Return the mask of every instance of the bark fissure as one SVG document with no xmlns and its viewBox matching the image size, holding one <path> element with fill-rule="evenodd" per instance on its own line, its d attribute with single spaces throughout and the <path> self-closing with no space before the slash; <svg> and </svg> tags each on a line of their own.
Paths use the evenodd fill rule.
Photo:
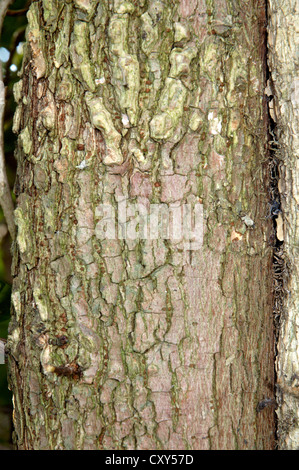
<svg viewBox="0 0 299 470">
<path fill-rule="evenodd" d="M 283 248 L 283 240 L 280 233 L 277 233 L 277 218 L 281 219 L 281 201 L 279 187 L 279 177 L 280 173 L 279 168 L 282 164 L 276 130 L 276 125 L 273 113 L 273 85 L 269 63 L 268 34 L 269 21 L 268 14 L 268 0 L 265 6 L 266 23 L 265 34 L 265 78 L 266 82 L 265 97 L 268 114 L 268 145 L 269 167 L 269 197 L 267 218 L 273 220 L 273 232 L 270 238 L 269 242 L 273 249 L 273 319 L 275 340 L 274 347 L 274 366 L 275 388 L 270 391 L 269 396 L 264 398 L 258 405 L 258 411 L 262 410 L 267 406 L 276 408 L 279 406 L 277 396 L 277 379 L 275 367 L 275 363 L 278 353 L 277 345 L 278 345 L 280 325 L 283 314 L 283 302 L 285 294 L 284 285 L 284 280 L 286 271 Z M 276 446 L 278 443 L 278 422 L 276 416 L 275 423 L 275 436 Z"/>
<path fill-rule="evenodd" d="M 266 91 L 269 99 L 271 160 L 270 167 L 274 184 L 269 216 L 275 218 L 275 227 L 276 235 L 274 253 L 274 313 L 276 320 L 276 378 L 278 410 L 277 437 L 279 449 L 298 449 L 299 430 L 298 383 L 298 334 L 296 325 L 298 313 L 298 223 L 297 219 L 298 199 L 298 65 L 296 58 L 296 48 L 298 43 L 295 25 L 298 21 L 298 6 L 296 2 L 292 1 L 280 3 L 275 0 L 268 0 L 268 49 L 269 83 Z"/>
</svg>

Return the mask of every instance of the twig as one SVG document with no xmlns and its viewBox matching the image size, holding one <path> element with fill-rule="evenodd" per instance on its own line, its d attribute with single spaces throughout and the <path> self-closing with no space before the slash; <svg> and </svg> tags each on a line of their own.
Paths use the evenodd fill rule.
<svg viewBox="0 0 299 470">
<path fill-rule="evenodd" d="M 8 9 L 6 13 L 7 16 L 21 16 L 25 14 L 28 10 L 30 6 L 31 2 L 31 0 L 28 0 L 26 3 L 24 8 L 18 10 L 14 10 Z"/>
<path fill-rule="evenodd" d="M 5 348 L 6 340 L 2 338 L 0 338 L 0 364 L 4 364 L 5 362 Z"/>
<path fill-rule="evenodd" d="M 7 223 L 8 229 L 13 240 L 15 239 L 15 234 L 14 211 L 14 207 L 11 195 L 9 186 L 5 167 L 4 144 L 4 120 L 5 98 L 5 87 L 3 81 L 2 67 L 2 63 L 0 60 L 0 203 Z M 8 7 L 12 2 L 12 0 L 2 0 L 0 3 L 0 36 L 1 38 L 2 27 L 3 23 Z"/>
<path fill-rule="evenodd" d="M 5 67 L 5 84 L 7 85 L 9 84 L 10 76 L 10 66 L 12 65 L 12 61 L 17 47 L 20 42 L 20 40 L 24 34 L 26 29 L 26 25 L 23 25 L 15 31 L 12 37 L 12 40 L 11 45 L 9 50 L 10 54 L 10 55 Z"/>
<path fill-rule="evenodd" d="M 0 64 L 0 202 L 7 224 L 11 237 L 14 241 L 15 235 L 14 211 L 14 207 L 11 195 L 5 167 L 4 144 L 4 120 L 5 98 L 5 89 L 4 84 L 2 78 L 2 64 Z"/>
<path fill-rule="evenodd" d="M 14 0 L 1 0 L 0 5 L 0 36 L 1 38 L 2 27 L 4 19 L 6 15 L 7 10 L 9 6 L 12 2 Z"/>
<path fill-rule="evenodd" d="M 7 16 L 21 16 L 25 14 L 28 10 L 28 8 L 23 8 L 25 9 L 15 10 L 7 10 Z"/>
</svg>

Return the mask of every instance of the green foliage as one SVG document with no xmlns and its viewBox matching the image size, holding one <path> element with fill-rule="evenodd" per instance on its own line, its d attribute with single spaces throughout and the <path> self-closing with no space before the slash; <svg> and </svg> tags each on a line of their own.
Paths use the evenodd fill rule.
<svg viewBox="0 0 299 470">
<path fill-rule="evenodd" d="M 12 38 L 16 31 L 21 27 L 27 25 L 26 14 L 18 16 L 6 16 L 3 25 L 2 36 L 0 42 L 0 46 L 5 48 L 11 51 Z M 25 8 L 28 3 L 28 0 L 16 0 L 10 7 L 11 10 L 20 10 Z"/>
<path fill-rule="evenodd" d="M 6 98 L 5 119 L 4 125 L 5 135 L 5 151 L 9 183 L 13 186 L 14 177 L 16 166 L 13 156 L 15 146 L 16 138 L 12 131 L 12 126 L 13 116 L 16 105 L 14 101 L 12 90 L 15 82 L 19 80 L 18 73 L 21 67 L 23 54 L 21 45 L 25 39 L 25 30 L 27 22 L 26 14 L 24 11 L 22 14 L 15 16 L 11 16 L 7 15 L 4 20 L 2 31 L 2 35 L 0 39 L 0 46 L 8 50 L 9 52 L 9 57 L 8 61 L 2 64 L 4 81 L 7 88 Z M 22 12 L 28 5 L 28 0 L 17 0 L 10 6 L 10 10 L 19 10 Z"/>
<path fill-rule="evenodd" d="M 0 281 L 0 337 L 3 337 L 3 333 L 1 327 L 2 322 L 9 318 L 10 305 L 11 291 L 11 285 L 3 281 Z"/>
<path fill-rule="evenodd" d="M 14 157 L 14 153 L 16 138 L 12 131 L 12 126 L 13 116 L 16 105 L 12 94 L 13 84 L 19 79 L 18 74 L 21 67 L 23 54 L 20 45 L 25 41 L 25 30 L 27 22 L 26 13 L 11 16 L 7 15 L 4 21 L 0 41 L 0 46 L 10 51 L 8 61 L 2 64 L 4 81 L 7 88 L 4 127 L 4 131 L 6 167 L 9 182 L 12 189 L 15 177 L 16 163 Z M 9 264 L 10 256 L 6 251 L 9 250 L 8 243 L 1 243 L 0 248 L 0 337 L 6 338 L 10 316 L 11 290 L 11 285 L 5 281 L 9 276 L 10 268 Z M 7 369 L 6 365 L 0 365 L 0 419 L 4 416 L 1 411 L 3 407 L 11 406 L 11 395 L 7 385 Z M 29 4 L 28 0 L 17 0 L 10 5 L 10 10 L 24 10 Z M 0 209 L 0 223 L 4 222 L 3 212 Z M 3 437 L 1 431 L 0 440 L 1 442 Z"/>
</svg>

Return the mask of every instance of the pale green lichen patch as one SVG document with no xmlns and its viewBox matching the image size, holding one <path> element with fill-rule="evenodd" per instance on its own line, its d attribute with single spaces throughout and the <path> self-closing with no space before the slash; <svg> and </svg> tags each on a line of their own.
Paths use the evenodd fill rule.
<svg viewBox="0 0 299 470">
<path fill-rule="evenodd" d="M 116 56 L 120 56 L 128 52 L 128 30 L 129 16 L 127 15 L 121 16 L 117 15 L 113 15 L 110 20 L 109 25 L 108 33 L 110 45 L 110 53 Z"/>
<path fill-rule="evenodd" d="M 15 221 L 17 228 L 17 242 L 20 252 L 22 258 L 25 263 L 31 268 L 35 263 L 35 247 L 33 241 L 33 228 L 30 222 L 30 212 L 32 205 L 31 199 L 28 196 L 23 198 L 19 202 L 19 206 L 15 209 L 14 214 Z"/>
<path fill-rule="evenodd" d="M 140 84 L 139 63 L 136 55 L 129 53 L 128 37 L 129 15 L 125 14 L 124 16 L 114 15 L 112 17 L 109 24 L 109 37 L 112 65 L 112 83 L 114 86 L 114 91 L 122 112 L 128 115 L 131 125 L 136 125 L 138 109 L 138 96 Z"/>
<path fill-rule="evenodd" d="M 203 122 L 203 116 L 201 112 L 201 111 L 196 109 L 196 110 L 193 111 L 190 117 L 189 126 L 192 131 L 196 131 L 201 123 Z"/>
<path fill-rule="evenodd" d="M 201 48 L 199 60 L 200 69 L 202 75 L 206 76 L 211 82 L 215 82 L 219 76 L 219 72 L 221 67 L 221 62 L 219 61 L 219 57 L 222 53 L 225 58 L 226 53 L 224 43 L 219 39 L 214 37 L 207 40 Z"/>
<path fill-rule="evenodd" d="M 190 70 L 190 64 L 192 60 L 196 57 L 198 51 L 194 44 L 191 44 L 182 49 L 180 48 L 176 48 L 171 52 L 170 59 L 171 67 L 170 72 L 170 76 L 176 78 L 183 74 L 189 74 Z"/>
<path fill-rule="evenodd" d="M 117 65 L 114 69 L 116 77 L 117 71 L 121 73 L 121 77 L 120 82 L 123 85 L 119 88 L 117 87 L 115 91 L 118 98 L 119 104 L 122 110 L 127 112 L 130 122 L 132 126 L 136 125 L 137 121 L 138 113 L 138 103 L 139 81 L 140 80 L 139 73 L 139 63 L 136 56 L 130 55 L 124 55 L 117 60 Z"/>
<path fill-rule="evenodd" d="M 45 228 L 45 233 L 49 236 L 53 236 L 56 229 L 57 219 L 56 220 L 58 209 L 58 187 L 57 183 L 52 184 L 50 189 L 47 193 L 42 196 L 43 213 Z M 54 170 L 51 175 L 51 179 L 56 182 L 56 175 Z"/>
<path fill-rule="evenodd" d="M 188 39 L 189 35 L 189 33 L 188 26 L 179 22 L 175 22 L 174 25 L 175 32 L 174 39 L 175 42 L 179 42 Z"/>
<path fill-rule="evenodd" d="M 53 32 L 54 32 L 57 26 L 57 21 L 59 17 L 59 11 L 58 4 L 58 0 L 47 0 L 49 1 L 43 3 L 43 17 L 45 25 L 45 28 Z M 60 8 L 64 6 L 60 5 Z"/>
<path fill-rule="evenodd" d="M 48 90 L 46 94 L 46 99 L 45 99 L 47 104 L 45 105 L 40 113 L 40 118 L 42 121 L 43 125 L 46 129 L 50 131 L 54 129 L 56 120 L 56 107 L 54 99 L 53 94 Z"/>
<path fill-rule="evenodd" d="M 154 27 L 152 18 L 150 16 L 148 12 L 145 12 L 141 17 L 142 24 L 142 28 L 141 39 L 142 37 L 141 47 L 143 51 L 146 55 L 148 55 L 154 50 L 159 38 L 158 32 L 158 28 Z"/>
<path fill-rule="evenodd" d="M 158 0 L 152 0 L 148 5 L 148 11 L 152 19 L 155 24 L 160 22 L 165 14 L 166 15 L 169 10 L 166 5 L 164 1 Z"/>
<path fill-rule="evenodd" d="M 74 87 L 72 79 L 71 72 L 67 69 L 64 68 L 61 73 L 62 73 L 62 75 L 61 80 L 57 86 L 56 93 L 58 100 L 66 101 L 70 100 L 72 96 L 74 91 Z"/>
<path fill-rule="evenodd" d="M 227 152 L 227 141 L 225 138 L 218 134 L 219 135 L 214 136 L 213 141 L 213 145 L 216 152 L 221 155 L 225 155 Z"/>
<path fill-rule="evenodd" d="M 13 86 L 13 90 L 14 98 L 16 102 L 16 103 L 20 103 L 22 101 L 23 95 L 23 91 L 22 93 L 23 87 L 23 81 L 21 78 L 20 80 L 16 82 Z"/>
<path fill-rule="evenodd" d="M 35 73 L 36 77 L 39 78 L 43 77 L 46 73 L 46 61 L 44 55 L 43 47 L 44 43 L 44 35 L 43 31 L 40 26 L 39 19 L 39 7 L 37 3 L 32 3 L 28 11 L 27 16 L 28 21 L 27 38 L 31 51 L 33 66 Z"/>
<path fill-rule="evenodd" d="M 230 105 L 234 104 L 239 103 L 240 97 L 245 93 L 247 84 L 248 76 L 248 68 L 247 57 L 242 54 L 240 50 L 235 49 L 230 52 L 230 61 L 229 74 L 227 78 L 227 86 L 228 92 L 226 98 Z"/>
<path fill-rule="evenodd" d="M 97 2 L 94 0 L 74 0 L 74 5 L 78 8 L 82 9 L 84 11 L 90 16 L 91 16 L 95 9 L 96 5 Z"/>
<path fill-rule="evenodd" d="M 36 283 L 33 288 L 33 296 L 34 300 L 39 312 L 40 318 L 41 316 L 42 321 L 46 321 L 48 319 L 49 315 L 49 308 L 47 304 L 47 298 L 44 294 L 45 290 L 44 291 L 44 286 L 42 286 L 40 282 L 36 282 Z"/>
<path fill-rule="evenodd" d="M 31 137 L 30 132 L 27 126 L 21 131 L 21 132 L 19 135 L 19 139 L 20 141 L 25 154 L 29 155 L 31 153 L 32 147 L 32 141 Z"/>
<path fill-rule="evenodd" d="M 229 116 L 229 120 L 227 128 L 227 135 L 229 136 L 233 136 L 236 131 L 238 130 L 241 121 L 240 110 L 236 108 L 232 108 L 230 111 Z"/>
<path fill-rule="evenodd" d="M 135 7 L 132 2 L 119 0 L 114 0 L 113 11 L 116 13 L 121 14 L 132 13 L 135 11 Z"/>
<path fill-rule="evenodd" d="M 92 124 L 98 129 L 102 131 L 106 140 L 106 154 L 103 159 L 103 162 L 108 165 L 115 164 L 120 164 L 123 162 L 123 158 L 122 153 L 120 149 L 121 135 L 115 128 L 113 122 L 112 116 L 107 110 L 104 105 L 102 97 L 94 97 L 94 95 L 90 93 L 85 93 L 85 100 L 88 107 Z"/>
<path fill-rule="evenodd" d="M 58 36 L 55 42 L 55 52 L 54 61 L 55 67 L 59 68 L 63 63 L 67 63 L 69 56 L 69 51 L 68 38 L 70 37 L 71 25 L 71 5 L 67 4 L 65 5 L 63 25 L 59 30 Z"/>
<path fill-rule="evenodd" d="M 180 80 L 169 78 L 167 78 L 159 101 L 157 114 L 153 118 L 150 123 L 150 127 L 151 137 L 156 140 L 169 139 L 173 135 L 180 120 L 183 114 L 183 109 L 187 94 L 187 90 Z"/>
<path fill-rule="evenodd" d="M 43 349 L 40 355 L 40 362 L 43 368 L 43 372 L 46 374 L 53 373 L 54 369 L 54 366 L 50 363 L 52 363 L 51 353 L 53 348 L 49 345 L 46 345 Z"/>
<path fill-rule="evenodd" d="M 89 59 L 90 54 L 89 33 L 89 28 L 88 24 L 84 21 L 75 21 L 72 34 L 73 36 L 72 47 L 71 45 L 70 52 L 71 58 L 75 71 L 80 75 L 80 79 L 84 81 L 85 84 L 89 90 L 94 91 L 95 89 L 95 84 L 94 69 L 93 65 Z"/>
<path fill-rule="evenodd" d="M 14 133 L 18 133 L 19 129 L 20 129 L 20 125 L 23 112 L 21 104 L 16 107 L 15 113 L 13 119 L 13 123 L 12 130 Z"/>
<path fill-rule="evenodd" d="M 11 297 L 13 305 L 16 315 L 16 319 L 18 322 L 21 314 L 21 299 L 20 292 L 18 291 L 14 291 L 16 292 L 13 292 Z"/>
</svg>

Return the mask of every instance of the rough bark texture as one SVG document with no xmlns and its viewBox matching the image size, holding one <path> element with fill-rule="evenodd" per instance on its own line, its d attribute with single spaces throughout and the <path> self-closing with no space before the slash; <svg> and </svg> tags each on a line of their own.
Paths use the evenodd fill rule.
<svg viewBox="0 0 299 470">
<path fill-rule="evenodd" d="M 13 312 L 9 340 L 10 382 L 14 397 L 15 438 L 19 449 L 272 449 L 274 445 L 274 406 L 259 406 L 260 401 L 273 399 L 274 366 L 271 279 L 272 250 L 268 242 L 272 228 L 268 214 L 266 131 L 264 96 L 264 53 L 265 4 L 255 0 L 107 1 L 79 0 L 67 1 L 41 0 L 33 2 L 28 13 L 27 47 L 22 76 L 14 91 L 18 105 L 14 126 L 19 135 L 16 220 L 18 231 L 14 257 Z M 145 203 L 204 203 L 204 243 L 200 250 L 188 251 L 171 240 L 106 240 L 99 230 L 101 202 L 116 206 L 118 196 Z"/>
<path fill-rule="evenodd" d="M 298 186 L 299 112 L 298 47 L 298 24 L 299 20 L 298 3 L 294 0 L 269 0 L 269 21 L 268 34 L 269 64 L 274 100 L 272 116 L 276 124 L 276 151 L 277 157 L 280 162 L 280 177 L 279 186 L 283 217 L 284 256 L 286 267 L 284 282 L 284 289 L 286 293 L 284 300 L 278 346 L 278 355 L 276 364 L 278 389 L 278 397 L 281 405 L 278 410 L 278 429 L 279 445 L 281 449 L 299 449 L 299 347 L 298 324 L 299 301 L 298 272 L 298 244 L 299 236 L 298 207 L 299 199 Z"/>
</svg>

